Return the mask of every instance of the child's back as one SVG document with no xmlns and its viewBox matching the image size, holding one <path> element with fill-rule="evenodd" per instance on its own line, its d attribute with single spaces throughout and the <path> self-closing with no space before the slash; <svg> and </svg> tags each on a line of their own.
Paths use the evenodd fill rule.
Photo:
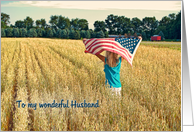
<svg viewBox="0 0 194 132">
<path fill-rule="evenodd" d="M 121 87 L 120 76 L 121 61 L 121 57 L 119 57 L 119 61 L 117 62 L 115 67 L 110 67 L 107 63 L 107 58 L 106 56 L 105 61 L 104 69 L 106 81 L 105 83 L 111 85 L 109 86 L 115 88 L 119 88 Z"/>
</svg>

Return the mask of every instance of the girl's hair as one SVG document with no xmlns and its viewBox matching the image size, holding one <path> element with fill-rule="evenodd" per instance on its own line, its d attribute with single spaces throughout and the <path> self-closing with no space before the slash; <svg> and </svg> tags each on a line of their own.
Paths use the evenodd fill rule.
<svg viewBox="0 0 194 132">
<path fill-rule="evenodd" d="M 128 35 L 128 38 L 130 38 L 131 34 L 130 32 Z"/>
<path fill-rule="evenodd" d="M 106 63 L 111 67 L 115 67 L 118 65 L 116 63 L 119 61 L 118 56 L 118 54 L 108 51 L 106 51 L 106 56 L 107 60 Z"/>
<path fill-rule="evenodd" d="M 124 35 L 124 36 L 126 39 L 128 35 L 127 34 L 126 32 Z"/>
<path fill-rule="evenodd" d="M 134 37 L 138 37 L 136 32 L 135 34 L 134 32 Z"/>
</svg>

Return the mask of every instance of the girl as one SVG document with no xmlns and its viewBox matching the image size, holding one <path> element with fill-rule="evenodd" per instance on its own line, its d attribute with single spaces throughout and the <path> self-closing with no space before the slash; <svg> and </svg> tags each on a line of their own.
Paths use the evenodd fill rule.
<svg viewBox="0 0 194 132">
<path fill-rule="evenodd" d="M 106 51 L 106 57 L 99 54 L 96 55 L 98 58 L 104 62 L 104 69 L 106 81 L 105 84 L 108 84 L 110 87 L 112 91 L 117 92 L 115 93 L 121 95 L 121 90 L 120 73 L 121 63 L 124 59 L 124 58 L 120 56 L 119 58 L 118 55 L 118 54 L 108 51 Z M 141 36 L 138 36 L 138 39 L 142 39 Z M 86 51 L 85 51 L 85 53 L 90 53 Z"/>
<path fill-rule="evenodd" d="M 121 95 L 121 89 L 120 74 L 121 62 L 125 59 L 122 57 L 118 57 L 118 54 L 108 51 L 106 51 L 106 57 L 99 54 L 95 56 L 99 57 L 98 58 L 104 62 L 104 69 L 106 81 L 105 84 L 109 85 L 112 91 L 113 91 L 117 94 Z"/>
</svg>

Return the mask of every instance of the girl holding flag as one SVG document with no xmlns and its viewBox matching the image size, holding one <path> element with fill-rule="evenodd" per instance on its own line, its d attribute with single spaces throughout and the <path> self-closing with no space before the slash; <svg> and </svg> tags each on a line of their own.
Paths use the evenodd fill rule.
<svg viewBox="0 0 194 132">
<path fill-rule="evenodd" d="M 121 62 L 125 59 L 122 57 L 118 57 L 118 54 L 108 51 L 106 51 L 106 57 L 99 54 L 96 55 L 100 60 L 104 62 L 104 69 L 106 81 L 105 83 L 107 86 L 108 84 L 112 91 L 113 91 L 117 94 L 121 95 L 121 89 L 120 74 Z M 90 53 L 86 51 L 85 53 Z"/>
<path fill-rule="evenodd" d="M 121 62 L 125 59 L 122 56 L 118 57 L 118 54 L 108 51 L 106 51 L 106 56 L 103 56 L 99 54 L 96 54 L 96 55 L 100 60 L 104 62 L 104 67 L 105 77 L 106 79 L 105 84 L 109 86 L 112 91 L 116 93 L 116 95 L 121 95 L 121 87 L 120 74 Z M 142 39 L 140 35 L 138 38 L 138 39 Z M 91 52 L 85 51 L 85 53 L 89 53 Z M 83 43 L 85 40 L 87 39 L 83 39 Z"/>
</svg>

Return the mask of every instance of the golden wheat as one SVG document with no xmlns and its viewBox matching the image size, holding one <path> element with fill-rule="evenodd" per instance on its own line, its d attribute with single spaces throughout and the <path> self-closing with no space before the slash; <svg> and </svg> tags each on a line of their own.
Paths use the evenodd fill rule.
<svg viewBox="0 0 194 132">
<path fill-rule="evenodd" d="M 122 98 L 116 96 L 111 94 L 108 88 L 106 88 L 104 83 L 105 79 L 105 75 L 103 71 L 103 65 L 98 58 L 93 55 L 84 53 L 85 48 L 83 42 L 79 40 L 48 39 L 40 38 L 2 38 L 1 53 L 2 57 L 1 73 L 2 79 L 1 88 L 1 114 L 2 130 L 11 130 L 20 131 L 24 130 L 47 131 L 67 131 L 71 130 L 78 131 L 152 131 L 181 131 L 181 51 L 164 48 L 156 48 L 140 45 L 136 53 L 133 63 L 133 69 L 126 61 L 122 61 L 121 68 Z M 64 103 L 69 99 L 69 103 L 73 100 L 79 102 L 87 101 L 88 102 L 95 102 L 99 100 L 99 108 L 40 108 L 38 103 L 51 103 L 55 100 L 58 104 L 63 99 Z M 37 104 L 36 108 L 19 108 L 15 100 L 20 100 L 27 105 L 28 103 Z"/>
</svg>

